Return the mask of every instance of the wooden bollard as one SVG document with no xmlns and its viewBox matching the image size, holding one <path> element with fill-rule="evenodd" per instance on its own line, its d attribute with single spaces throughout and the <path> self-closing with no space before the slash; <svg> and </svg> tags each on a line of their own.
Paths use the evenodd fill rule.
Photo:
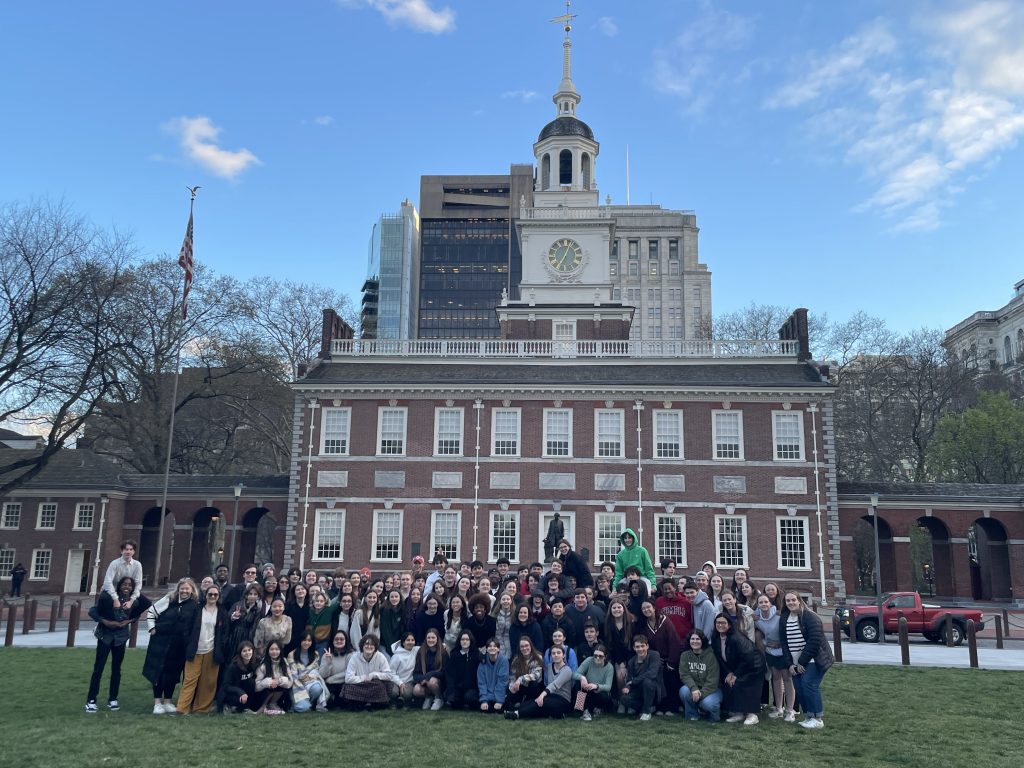
<svg viewBox="0 0 1024 768">
<path fill-rule="evenodd" d="M 947 647 L 954 647 L 952 627 L 952 614 L 948 612 L 944 616 L 944 625 L 945 639 Z"/>
<path fill-rule="evenodd" d="M 842 649 L 842 631 L 840 625 L 840 618 L 834 614 L 832 618 L 833 642 L 833 649 L 835 661 L 839 662 L 843 662 Z"/>
<path fill-rule="evenodd" d="M 901 616 L 899 620 L 898 631 L 899 642 L 901 653 L 901 664 L 904 666 L 910 666 L 910 649 L 909 642 L 908 623 L 905 617 Z"/>
<path fill-rule="evenodd" d="M 57 621 L 59 617 L 58 614 L 57 604 L 56 600 L 51 600 L 50 605 L 49 621 L 48 626 L 48 631 L 52 633 L 56 631 Z"/>
<path fill-rule="evenodd" d="M 1008 639 L 1011 635 L 1008 613 L 1007 609 L 1003 608 L 1002 613 L 1003 624 L 1005 629 L 1005 635 Z"/>
<path fill-rule="evenodd" d="M 22 634 L 24 635 L 29 633 L 33 628 L 34 620 L 33 618 L 36 602 L 34 598 L 30 598 L 25 603 L 24 615 L 22 625 Z"/>
<path fill-rule="evenodd" d="M 1002 618 L 998 615 L 994 617 L 996 636 L 996 649 L 1004 649 Z"/>
<path fill-rule="evenodd" d="M 80 619 L 81 605 L 80 601 L 76 601 L 72 603 L 69 616 L 67 641 L 66 642 L 66 647 L 71 648 L 75 647 L 75 641 Z"/>
<path fill-rule="evenodd" d="M 59 597 L 58 607 L 57 609 L 58 617 L 63 616 L 65 604 L 65 594 L 61 593 Z"/>
<path fill-rule="evenodd" d="M 970 667 L 975 669 L 979 667 L 975 622 L 971 619 L 967 620 L 967 638 L 969 653 Z"/>
<path fill-rule="evenodd" d="M 15 626 L 17 618 L 18 609 L 18 605 L 12 602 L 9 605 L 4 645 L 8 647 L 12 646 L 15 632 Z"/>
<path fill-rule="evenodd" d="M 130 631 L 129 642 L 128 644 L 129 648 L 137 648 L 138 637 L 139 621 L 134 621 L 130 626 Z"/>
</svg>

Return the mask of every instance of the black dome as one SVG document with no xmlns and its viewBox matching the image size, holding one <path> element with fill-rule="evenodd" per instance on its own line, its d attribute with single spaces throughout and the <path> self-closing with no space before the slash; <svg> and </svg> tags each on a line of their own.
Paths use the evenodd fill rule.
<svg viewBox="0 0 1024 768">
<path fill-rule="evenodd" d="M 581 136 L 590 140 L 594 140 L 594 136 L 590 127 L 582 121 L 572 116 L 560 116 L 546 125 L 542 130 L 538 138 L 538 142 L 554 136 Z"/>
</svg>

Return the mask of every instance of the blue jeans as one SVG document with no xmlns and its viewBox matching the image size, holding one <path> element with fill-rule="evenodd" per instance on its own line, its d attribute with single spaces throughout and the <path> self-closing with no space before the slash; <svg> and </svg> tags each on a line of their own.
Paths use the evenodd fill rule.
<svg viewBox="0 0 1024 768">
<path fill-rule="evenodd" d="M 793 677 L 797 700 L 801 708 L 808 716 L 821 718 L 823 714 L 823 703 L 820 688 L 821 681 L 827 669 L 823 670 L 812 660 L 807 666 L 804 673 Z"/>
<path fill-rule="evenodd" d="M 702 711 L 707 714 L 711 722 L 718 722 L 720 718 L 720 710 L 722 699 L 722 692 L 717 690 L 707 696 L 703 697 L 696 703 L 692 702 L 691 689 L 684 684 L 679 690 L 679 696 L 684 706 L 684 712 L 687 719 L 698 719 Z"/>
</svg>

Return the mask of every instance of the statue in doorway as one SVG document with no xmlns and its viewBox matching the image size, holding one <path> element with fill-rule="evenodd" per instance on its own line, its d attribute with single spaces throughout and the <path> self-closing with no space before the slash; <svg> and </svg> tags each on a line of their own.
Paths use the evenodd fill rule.
<svg viewBox="0 0 1024 768">
<path fill-rule="evenodd" d="M 555 551 L 559 543 L 564 537 L 564 525 L 561 520 L 559 512 L 555 512 L 551 521 L 550 521 L 546 536 L 543 540 L 545 555 L 545 563 L 550 563 L 553 559 Z"/>
</svg>

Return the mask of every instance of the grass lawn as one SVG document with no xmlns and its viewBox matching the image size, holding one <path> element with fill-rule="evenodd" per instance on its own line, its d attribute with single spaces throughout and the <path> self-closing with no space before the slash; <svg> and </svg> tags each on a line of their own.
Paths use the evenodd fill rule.
<svg viewBox="0 0 1024 768">
<path fill-rule="evenodd" d="M 706 767 L 795 768 L 826 765 L 923 767 L 952 764 L 1019 767 L 1020 686 L 1024 679 L 1019 673 L 998 671 L 854 666 L 836 665 L 825 677 L 826 728 L 815 732 L 764 718 L 759 726 L 683 722 L 680 718 L 657 718 L 646 724 L 612 716 L 588 724 L 578 720 L 515 722 L 471 713 L 406 711 L 289 715 L 277 718 L 250 716 L 152 716 L 150 689 L 141 675 L 143 651 L 129 651 L 125 661 L 119 713 L 104 710 L 107 676 L 100 689 L 100 713 L 84 714 L 83 707 L 93 656 L 91 649 L 5 649 L 0 652 L 3 671 L 2 701 L 3 763 L 20 768 L 190 766 L 333 766 L 363 768 L 530 766 L 644 768 Z"/>
</svg>

